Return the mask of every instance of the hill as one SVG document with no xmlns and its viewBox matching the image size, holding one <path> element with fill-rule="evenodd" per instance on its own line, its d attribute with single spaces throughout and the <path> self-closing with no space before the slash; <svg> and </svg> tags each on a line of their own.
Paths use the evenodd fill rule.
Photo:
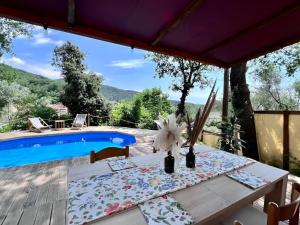
<svg viewBox="0 0 300 225">
<path fill-rule="evenodd" d="M 40 96 L 50 95 L 58 98 L 59 94 L 63 88 L 64 82 L 62 79 L 58 80 L 52 80 L 45 77 L 18 69 L 12 67 L 4 64 L 0 64 L 0 80 L 3 79 L 17 82 L 17 83 L 30 89 L 34 93 Z M 140 93 L 132 90 L 126 90 L 106 85 L 102 85 L 101 92 L 106 99 L 112 102 L 119 102 L 123 100 L 131 100 L 135 94 Z M 198 110 L 199 105 L 191 103 L 187 103 L 187 108 L 194 114 Z M 217 101 L 215 107 L 215 111 L 220 111 L 220 103 L 221 102 Z M 173 106 L 176 107 L 179 101 L 170 100 Z"/>
<path fill-rule="evenodd" d="M 119 102 L 123 100 L 131 100 L 135 94 L 139 93 L 140 92 L 129 90 L 127 90 L 121 89 L 107 85 L 102 85 L 101 89 L 101 93 L 102 93 L 104 97 L 110 101 L 115 102 Z"/>
</svg>

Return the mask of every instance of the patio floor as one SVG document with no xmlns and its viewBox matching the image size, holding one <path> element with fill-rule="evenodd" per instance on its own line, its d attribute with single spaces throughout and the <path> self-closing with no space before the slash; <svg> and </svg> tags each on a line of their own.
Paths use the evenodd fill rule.
<svg viewBox="0 0 300 225">
<path fill-rule="evenodd" d="M 6 169 L 0 169 L 0 225 L 66 225 L 67 188 L 67 178 L 68 168 L 74 166 L 89 163 L 89 157 L 82 157 L 68 160 L 56 161 Z M 133 156 L 143 155 L 152 153 L 152 142 L 156 131 L 136 129 L 111 127 L 88 127 L 83 130 L 88 131 L 112 130 L 129 133 L 136 136 L 137 143 L 130 148 L 130 155 Z M 41 134 L 25 133 L 0 134 L 0 139 L 32 135 L 39 135 Z M 263 198 L 254 203 L 261 208 L 263 204 Z M 290 176 L 288 180 L 300 181 L 299 177 Z M 290 195 L 290 183 L 289 181 L 288 192 L 288 199 Z M 64 130 L 55 133 L 64 132 L 73 132 L 75 131 Z M 55 132 L 50 131 L 42 134 L 50 134 Z"/>
</svg>

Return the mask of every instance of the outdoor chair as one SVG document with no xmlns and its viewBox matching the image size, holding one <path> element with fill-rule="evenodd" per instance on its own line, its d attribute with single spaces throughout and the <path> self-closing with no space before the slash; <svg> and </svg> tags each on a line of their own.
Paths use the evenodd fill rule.
<svg viewBox="0 0 300 225">
<path fill-rule="evenodd" d="M 42 118 L 38 117 L 33 117 L 35 118 L 28 118 L 29 128 L 30 131 L 36 131 L 41 132 L 42 129 L 49 129 L 52 127 L 46 123 Z"/>
<path fill-rule="evenodd" d="M 108 158 L 121 156 L 125 156 L 125 158 L 128 158 L 129 156 L 129 146 L 127 146 L 123 148 L 113 147 L 109 147 L 102 150 L 98 152 L 92 151 L 90 153 L 90 163 L 94 163 L 96 161 Z"/>
<path fill-rule="evenodd" d="M 77 114 L 72 124 L 72 128 L 70 129 L 80 129 L 84 127 L 85 125 L 86 127 L 86 122 L 87 114 Z"/>
<path fill-rule="evenodd" d="M 248 206 L 242 209 L 232 216 L 222 223 L 225 225 L 233 225 L 231 224 L 238 225 L 287 225 L 281 221 L 289 220 L 289 225 L 298 225 L 299 219 L 299 215 L 300 193 L 300 184 L 294 183 L 292 187 L 291 198 L 291 203 L 283 206 L 279 206 L 273 202 L 269 202 L 267 210 L 267 214 L 264 213 L 251 205 Z"/>
</svg>

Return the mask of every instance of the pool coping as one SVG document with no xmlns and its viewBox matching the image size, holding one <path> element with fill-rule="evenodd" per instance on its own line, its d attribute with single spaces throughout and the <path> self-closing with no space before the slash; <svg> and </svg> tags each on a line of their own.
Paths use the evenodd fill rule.
<svg viewBox="0 0 300 225">
<path fill-rule="evenodd" d="M 103 130 L 99 131 L 94 131 L 84 130 L 86 131 L 76 132 L 58 133 L 45 133 L 47 134 L 39 133 L 42 135 L 38 135 L 28 136 L 30 135 L 14 137 L 5 139 L 1 139 L 0 137 L 0 145 L 2 142 L 15 140 L 22 139 L 26 139 L 38 137 L 56 136 L 57 135 L 68 135 L 84 133 L 117 133 L 127 135 L 133 136 L 135 139 L 135 135 L 132 134 L 119 131 L 107 130 L 108 131 Z"/>
<path fill-rule="evenodd" d="M 151 135 L 155 135 L 156 131 L 155 130 L 151 130 L 135 128 L 120 127 L 104 126 L 91 126 L 78 130 L 71 130 L 70 128 L 66 128 L 58 131 L 48 130 L 44 130 L 43 132 L 39 133 L 27 131 L 17 132 L 0 133 L 0 144 L 2 141 L 6 141 L 13 140 L 23 138 L 29 138 L 43 136 L 51 136 L 55 135 L 72 134 L 80 133 L 95 132 L 115 132 L 117 133 L 131 135 L 135 137 L 137 136 L 141 136 L 141 132 L 145 134 L 145 136 Z"/>
</svg>

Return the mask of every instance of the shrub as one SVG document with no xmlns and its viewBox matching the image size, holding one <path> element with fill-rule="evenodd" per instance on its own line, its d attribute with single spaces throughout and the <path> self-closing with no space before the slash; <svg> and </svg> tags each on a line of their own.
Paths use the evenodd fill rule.
<svg viewBox="0 0 300 225">
<path fill-rule="evenodd" d="M 156 123 L 154 122 L 158 117 L 159 114 L 166 116 L 174 110 L 167 98 L 167 96 L 162 93 L 160 89 L 155 88 L 153 89 L 147 89 L 141 93 L 135 95 L 133 101 L 126 101 L 116 104 L 112 109 L 110 117 L 110 124 L 116 126 L 121 126 L 141 128 L 148 129 L 157 129 Z"/>
</svg>

